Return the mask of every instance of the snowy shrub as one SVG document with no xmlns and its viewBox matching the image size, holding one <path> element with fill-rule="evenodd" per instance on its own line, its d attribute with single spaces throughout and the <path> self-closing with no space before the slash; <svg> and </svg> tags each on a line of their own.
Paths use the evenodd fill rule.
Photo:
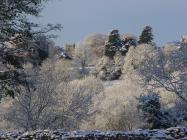
<svg viewBox="0 0 187 140">
<path fill-rule="evenodd" d="M 144 122 L 141 117 L 141 113 L 139 113 L 136 107 L 138 102 L 135 98 L 139 96 L 140 94 L 141 88 L 137 84 L 133 82 L 129 79 L 125 80 L 119 81 L 107 81 L 112 83 L 109 86 L 105 85 L 104 95 L 100 96 L 94 100 L 95 105 L 94 103 L 93 109 L 97 113 L 92 116 L 93 117 L 91 121 L 85 123 L 82 127 L 82 129 L 97 130 L 130 130 L 134 129 L 139 128 L 143 126 Z"/>
</svg>

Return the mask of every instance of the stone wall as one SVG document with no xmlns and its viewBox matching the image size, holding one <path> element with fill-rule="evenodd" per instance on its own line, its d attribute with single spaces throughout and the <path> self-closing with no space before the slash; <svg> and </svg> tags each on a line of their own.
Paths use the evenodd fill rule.
<svg viewBox="0 0 187 140">
<path fill-rule="evenodd" d="M 99 131 L 79 131 L 65 132 L 62 130 L 57 130 L 53 131 L 47 130 L 40 130 L 29 132 L 24 132 L 26 133 L 20 132 L 5 132 L 1 131 L 0 134 L 0 140 L 65 140 L 114 140 L 178 140 L 187 140 L 187 128 L 185 127 L 174 127 L 176 128 L 171 128 L 164 130 L 141 130 L 143 129 L 135 130 L 130 132 L 106 131 L 105 132 Z"/>
</svg>

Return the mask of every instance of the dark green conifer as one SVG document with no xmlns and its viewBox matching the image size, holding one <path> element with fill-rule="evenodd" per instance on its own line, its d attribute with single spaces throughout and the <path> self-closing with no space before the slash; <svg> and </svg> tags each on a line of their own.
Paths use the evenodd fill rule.
<svg viewBox="0 0 187 140">
<path fill-rule="evenodd" d="M 115 30 L 111 31 L 109 35 L 108 40 L 105 45 L 105 55 L 109 57 L 113 57 L 115 54 L 118 49 L 119 51 L 119 47 L 120 49 L 122 45 L 122 42 L 120 38 L 119 31 L 118 30 Z"/>
<path fill-rule="evenodd" d="M 144 27 L 144 28 L 139 38 L 139 39 L 138 43 L 141 44 L 145 43 L 148 44 L 152 44 L 153 42 L 153 38 L 152 27 L 151 26 L 148 26 Z"/>
</svg>

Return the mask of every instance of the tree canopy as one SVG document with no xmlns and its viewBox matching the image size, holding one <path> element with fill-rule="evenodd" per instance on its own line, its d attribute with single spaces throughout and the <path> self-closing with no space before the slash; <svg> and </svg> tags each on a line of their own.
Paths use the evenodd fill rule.
<svg viewBox="0 0 187 140">
<path fill-rule="evenodd" d="M 43 34 L 56 29 L 60 29 L 62 27 L 59 25 L 54 25 L 48 24 L 47 26 L 43 27 L 30 21 L 29 22 L 28 16 L 33 16 L 38 17 L 43 7 L 43 5 L 48 1 L 46 0 L 1 0 L 0 3 L 0 65 L 3 67 L 0 72 L 0 84 L 1 94 L 2 96 L 6 94 L 12 95 L 13 96 L 15 91 L 19 91 L 18 90 L 16 85 L 23 84 L 23 78 L 23 72 L 24 72 L 21 61 L 26 54 L 27 54 L 29 50 L 28 45 L 34 42 L 38 34 Z M 16 48 L 11 48 L 7 47 L 7 43 L 17 46 Z M 37 47 L 37 45 L 34 46 Z"/>
<path fill-rule="evenodd" d="M 149 44 L 153 43 L 152 40 L 153 42 L 153 38 L 152 27 L 150 26 L 145 26 L 139 38 L 138 44 L 139 43 L 140 44 L 147 43 L 145 44 Z"/>
</svg>

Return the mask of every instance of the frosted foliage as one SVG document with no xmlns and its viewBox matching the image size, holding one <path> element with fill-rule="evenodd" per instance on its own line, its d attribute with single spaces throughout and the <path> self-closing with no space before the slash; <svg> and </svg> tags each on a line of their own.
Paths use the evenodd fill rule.
<svg viewBox="0 0 187 140">
<path fill-rule="evenodd" d="M 87 74 L 86 66 L 87 67 L 90 65 L 96 64 L 95 63 L 96 60 L 94 55 L 91 49 L 91 47 L 83 43 L 79 43 L 81 44 L 76 45 L 75 51 L 75 55 L 74 62 L 76 67 L 82 71 L 80 72 L 84 75 L 85 74 Z"/>
<path fill-rule="evenodd" d="M 135 48 L 131 47 L 125 58 L 125 62 L 123 71 L 124 75 L 124 79 L 134 79 L 138 83 L 144 86 L 146 90 L 152 89 L 156 92 L 159 92 L 161 104 L 161 109 L 167 112 L 169 111 L 171 115 L 175 118 L 181 118 L 179 120 L 184 117 L 186 113 L 185 109 L 186 103 L 182 102 L 181 104 L 181 98 L 184 102 L 186 100 L 187 80 L 187 57 L 186 59 L 187 53 L 187 46 L 182 46 L 168 45 L 163 48 L 156 48 L 152 46 L 146 44 L 142 44 Z"/>
<path fill-rule="evenodd" d="M 187 85 L 187 57 L 186 53 L 183 48 L 179 48 L 169 52 L 165 52 L 162 50 L 161 49 L 157 51 L 156 55 L 150 58 L 143 63 L 139 69 L 139 73 L 142 77 L 146 83 L 148 85 L 154 88 L 159 88 L 161 87 L 166 89 L 166 90 L 174 93 L 180 98 L 184 101 L 186 102 L 185 100 Z"/>
<path fill-rule="evenodd" d="M 115 66 L 123 67 L 124 63 L 124 57 L 125 56 L 121 55 L 118 51 L 114 57 L 114 63 L 117 65 Z"/>
<path fill-rule="evenodd" d="M 0 108 L 2 114 L 0 114 L 1 119 L 3 119 L 7 121 L 6 123 L 2 122 L 0 124 L 0 128 L 3 124 L 3 126 L 9 129 L 8 126 L 9 122 L 11 124 L 11 128 L 28 130 L 43 129 L 48 129 L 46 128 L 54 129 L 63 128 L 67 130 L 72 130 L 79 129 L 80 123 L 84 120 L 88 120 L 90 116 L 94 114 L 94 111 L 91 109 L 94 104 L 94 98 L 95 98 L 101 94 L 103 90 L 103 86 L 101 82 L 93 77 L 86 77 L 80 80 L 70 80 L 71 72 L 69 70 L 72 66 L 67 62 L 59 62 L 53 63 L 50 59 L 49 61 L 44 62 L 40 70 L 41 71 L 33 70 L 33 80 L 38 83 L 35 88 L 30 87 L 30 90 L 22 90 L 19 96 L 14 100 L 13 99 L 13 104 L 8 105 L 7 109 Z"/>
<path fill-rule="evenodd" d="M 104 52 L 104 45 L 107 39 L 107 36 L 102 34 L 96 33 L 93 34 L 87 37 L 83 40 L 83 43 L 86 44 L 86 45 L 91 47 L 91 50 L 93 54 L 95 57 L 95 63 L 93 64 L 96 64 L 98 60 L 97 59 L 101 58 L 103 56 Z"/>
<path fill-rule="evenodd" d="M 101 93 L 102 93 L 103 89 L 102 83 L 98 80 L 93 77 L 89 77 L 81 80 L 75 80 L 71 82 L 67 83 L 62 83 L 58 86 L 57 91 L 59 95 L 58 94 L 59 99 L 58 97 L 59 108 L 58 108 L 60 112 L 64 112 L 64 116 L 65 118 L 63 124 L 65 128 L 74 129 L 75 129 L 79 128 L 81 121 L 86 120 L 92 115 L 95 113 L 91 110 L 91 108 L 93 105 L 94 104 L 93 99 Z"/>
<path fill-rule="evenodd" d="M 98 47 L 104 45 L 105 42 L 107 38 L 107 36 L 102 34 L 95 33 L 87 37 L 84 41 L 84 43 L 92 47 Z"/>
<path fill-rule="evenodd" d="M 149 59 L 150 58 L 154 55 L 155 51 L 155 47 L 147 44 L 142 44 L 135 47 L 130 47 L 130 48 L 125 58 L 125 61 L 123 73 L 126 74 L 133 74 L 133 72 L 137 70 L 139 66 L 143 64 L 145 60 Z"/>
<path fill-rule="evenodd" d="M 134 98 L 139 96 L 141 92 L 141 87 L 130 80 L 124 80 L 119 83 L 119 84 L 111 86 L 105 88 L 105 92 L 104 96 L 99 97 L 99 101 L 97 97 L 95 101 L 94 100 L 95 104 L 94 109 L 97 113 L 95 115 L 93 120 L 83 124 L 83 129 L 91 129 L 112 130 L 131 130 L 137 128 L 141 126 L 143 122 L 140 117 L 140 115 L 136 107 L 137 105 L 137 100 Z"/>
</svg>

